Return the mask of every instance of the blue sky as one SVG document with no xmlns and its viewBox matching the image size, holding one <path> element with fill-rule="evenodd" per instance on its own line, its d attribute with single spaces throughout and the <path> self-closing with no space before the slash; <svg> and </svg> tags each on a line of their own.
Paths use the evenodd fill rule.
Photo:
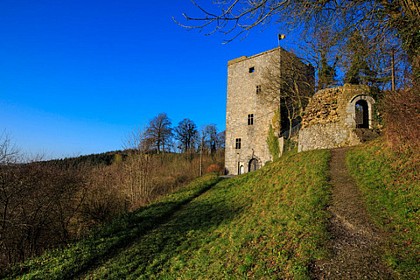
<svg viewBox="0 0 420 280">
<path fill-rule="evenodd" d="M 243 55 L 251 55 L 276 47 L 278 30 L 276 26 L 257 29 L 244 38 L 240 38 L 226 45 L 221 44 L 225 38 L 220 34 L 205 37 L 205 32 L 184 29 L 172 22 L 172 17 L 182 20 L 182 13 L 199 14 L 189 0 L 142 1 L 138 0 L 115 1 L 65 0 L 1 0 L 0 8 L 0 132 L 5 131 L 23 152 L 31 154 L 43 154 L 48 158 L 59 158 L 121 149 L 127 137 L 132 131 L 145 126 L 149 120 L 161 112 L 166 112 L 175 126 L 184 118 L 191 118 L 199 127 L 214 122 L 220 131 L 225 129 L 225 109 L 226 99 L 227 61 Z M 291 50 L 295 42 L 290 38 L 281 42 L 284 48 Z"/>
</svg>

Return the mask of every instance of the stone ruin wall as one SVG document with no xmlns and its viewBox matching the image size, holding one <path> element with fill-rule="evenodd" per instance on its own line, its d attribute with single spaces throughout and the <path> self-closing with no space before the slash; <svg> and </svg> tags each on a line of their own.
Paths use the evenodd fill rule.
<svg viewBox="0 0 420 280">
<path fill-rule="evenodd" d="M 357 96 L 363 96 L 359 99 L 371 98 L 368 100 L 372 102 L 371 97 L 364 97 L 369 93 L 369 88 L 364 86 L 356 86 L 347 84 L 341 87 L 331 88 L 318 91 L 313 97 L 306 108 L 302 121 L 302 126 L 299 135 L 298 152 L 316 149 L 326 149 L 356 145 L 361 142 L 355 132 L 354 108 L 352 109 L 353 104 L 349 104 Z"/>
</svg>

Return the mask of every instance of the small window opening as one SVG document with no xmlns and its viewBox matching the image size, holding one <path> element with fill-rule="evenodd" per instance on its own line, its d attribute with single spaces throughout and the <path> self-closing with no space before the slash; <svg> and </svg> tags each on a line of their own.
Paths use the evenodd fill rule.
<svg viewBox="0 0 420 280">
<path fill-rule="evenodd" d="M 254 123 L 254 118 L 253 114 L 248 114 L 248 125 L 253 125 Z"/>
<path fill-rule="evenodd" d="M 241 149 L 241 138 L 236 138 L 235 147 L 235 149 Z"/>
<path fill-rule="evenodd" d="M 255 72 L 255 68 L 254 67 L 250 67 L 249 69 L 249 73 L 254 73 Z"/>
<path fill-rule="evenodd" d="M 261 92 L 261 85 L 257 85 L 256 88 L 256 94 L 260 94 Z"/>
</svg>

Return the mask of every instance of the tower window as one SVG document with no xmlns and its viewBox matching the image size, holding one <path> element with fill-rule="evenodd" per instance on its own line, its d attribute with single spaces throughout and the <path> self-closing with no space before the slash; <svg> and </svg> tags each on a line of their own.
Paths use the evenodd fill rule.
<svg viewBox="0 0 420 280">
<path fill-rule="evenodd" d="M 236 138 L 235 145 L 235 149 L 241 149 L 241 138 Z"/>
<path fill-rule="evenodd" d="M 256 88 L 256 94 L 260 94 L 261 92 L 261 85 L 257 85 Z"/>
<path fill-rule="evenodd" d="M 253 114 L 248 114 L 248 125 L 253 125 L 254 118 Z"/>
<path fill-rule="evenodd" d="M 250 67 L 249 69 L 249 73 L 254 73 L 255 72 L 255 68 L 254 67 Z"/>
</svg>

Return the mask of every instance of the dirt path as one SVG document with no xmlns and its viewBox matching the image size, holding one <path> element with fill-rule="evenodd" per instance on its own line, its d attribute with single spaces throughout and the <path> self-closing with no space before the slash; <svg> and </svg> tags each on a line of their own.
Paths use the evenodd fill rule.
<svg viewBox="0 0 420 280">
<path fill-rule="evenodd" d="M 393 279 L 395 278 L 387 267 L 381 261 L 380 245 L 383 239 L 383 237 L 379 231 L 370 220 L 362 200 L 361 194 L 353 180 L 348 173 L 345 162 L 345 154 L 348 149 L 336 149 L 332 151 L 332 156 L 330 166 L 330 171 L 332 190 L 332 202 L 328 209 L 331 213 L 332 217 L 328 229 L 332 237 L 328 245 L 330 255 L 328 259 L 319 262 L 314 265 L 313 277 L 316 279 Z"/>
</svg>

